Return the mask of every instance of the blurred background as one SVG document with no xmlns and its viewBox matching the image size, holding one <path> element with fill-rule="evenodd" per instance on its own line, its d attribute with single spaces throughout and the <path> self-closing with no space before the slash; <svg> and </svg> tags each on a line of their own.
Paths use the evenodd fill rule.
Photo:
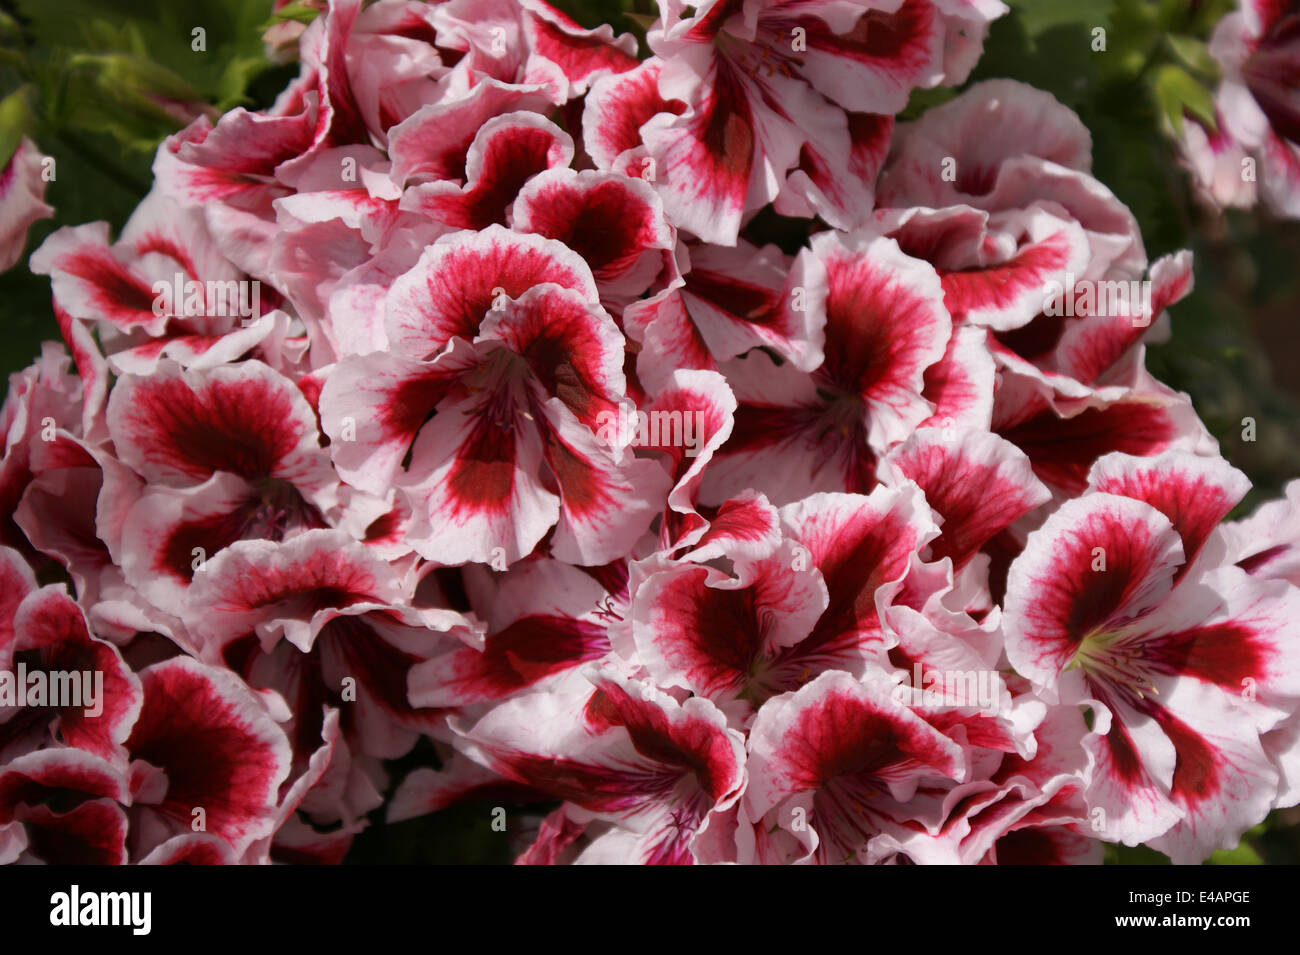
<svg viewBox="0 0 1300 955">
<path fill-rule="evenodd" d="M 1216 22 L 1236 4 L 1228 0 L 1007 0 L 1012 12 L 994 23 L 972 81 L 1007 76 L 1049 91 L 1078 113 L 1093 135 L 1094 174 L 1130 206 L 1140 223 L 1150 259 L 1186 247 L 1195 253 L 1195 290 L 1171 310 L 1172 339 L 1150 348 L 1148 364 L 1155 376 L 1188 394 L 1228 460 L 1249 475 L 1255 487 L 1234 517 L 1281 493 L 1284 483 L 1300 474 L 1300 223 L 1272 218 L 1264 208 L 1220 214 L 1200 204 L 1180 161 L 1174 133 L 1190 117 L 1206 117 L 1217 76 L 1205 45 Z M 269 59 L 261 35 L 279 21 L 309 22 L 319 11 L 303 0 L 0 0 L 0 169 L 25 134 L 57 162 L 45 199 L 57 214 L 33 226 L 22 263 L 0 275 L 0 371 L 6 376 L 32 362 L 43 340 L 60 338 L 50 307 L 49 280 L 25 270 L 26 255 L 61 225 L 107 220 L 116 233 L 150 188 L 152 156 L 159 141 L 203 112 L 214 116 L 235 106 L 266 107 L 297 72 L 297 64 Z M 509 862 L 516 846 L 491 828 L 482 806 L 466 805 L 390 827 L 377 818 L 355 844 L 348 862 Z M 1300 863 L 1300 808 L 1276 813 L 1231 852 L 1217 853 L 1212 863 Z M 653 10 L 649 0 L 550 0 L 586 27 L 606 23 L 642 39 Z M 919 91 L 903 115 L 904 120 L 954 95 L 954 90 Z M 1148 850 L 1108 849 L 1110 863 L 1161 863 L 1165 857 Z M 394 782 L 411 766 L 432 762 L 427 743 L 392 766 Z M 1255 441 L 1243 440 L 1243 418 L 1255 419 Z M 1094 49 L 1097 27 L 1105 29 L 1105 50 Z M 203 27 L 202 50 L 195 44 L 194 28 Z"/>
</svg>

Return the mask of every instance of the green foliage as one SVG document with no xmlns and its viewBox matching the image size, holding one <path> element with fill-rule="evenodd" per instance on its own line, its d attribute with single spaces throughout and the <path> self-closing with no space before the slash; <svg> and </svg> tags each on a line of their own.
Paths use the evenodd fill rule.
<svg viewBox="0 0 1300 955">
<path fill-rule="evenodd" d="M 281 73 L 263 55 L 260 26 L 270 9 L 268 0 L 0 0 L 0 166 L 6 163 L 22 137 L 27 136 L 56 161 L 56 177 L 47 186 L 46 200 L 56 209 L 55 219 L 39 222 L 29 233 L 28 251 L 58 226 L 103 220 L 119 229 L 150 187 L 152 154 L 161 140 L 201 113 L 213 115 L 251 100 L 247 93 L 262 77 Z M 26 366 L 39 351 L 41 340 L 59 338 L 49 305 L 49 281 L 18 266 L 0 276 L 0 298 L 6 346 L 0 350 L 0 375 Z"/>
<path fill-rule="evenodd" d="M 150 64 L 155 80 L 193 87 L 204 101 L 223 111 L 241 103 L 249 78 L 268 65 L 263 53 L 260 26 L 269 13 L 270 0 L 187 0 L 183 3 L 155 0 L 15 0 L 33 46 L 56 56 L 74 51 L 101 54 L 126 54 Z M 203 49 L 196 49 L 194 30 L 203 29 Z"/>
<path fill-rule="evenodd" d="M 269 20 L 262 24 L 260 29 L 264 30 L 273 25 L 286 22 L 293 22 L 308 24 L 314 21 L 321 13 L 320 9 L 298 3 L 292 3 L 273 13 Z"/>
<path fill-rule="evenodd" d="M 1207 126 L 1213 128 L 1215 124 L 1214 107 L 1210 91 L 1181 67 L 1172 63 L 1164 63 L 1153 70 L 1151 86 L 1166 117 L 1178 133 L 1182 133 L 1185 114 L 1190 114 Z"/>
<path fill-rule="evenodd" d="M 1292 223 L 1273 222 L 1260 210 L 1218 218 L 1197 207 L 1172 134 L 1191 116 L 1212 124 L 1210 93 L 1218 77 L 1204 45 L 1220 17 L 1234 6 L 1232 0 L 1195 3 L 1185 0 L 1007 0 L 1013 12 L 993 24 L 973 80 L 1007 76 L 1046 90 L 1076 111 L 1093 136 L 1093 172 L 1136 214 L 1150 258 L 1188 247 L 1195 253 L 1196 290 L 1171 310 L 1171 341 L 1149 347 L 1148 366 L 1158 378 L 1189 394 L 1226 458 L 1249 474 L 1255 487 L 1239 512 L 1279 493 L 1284 482 L 1300 473 L 1300 404 L 1294 395 L 1300 380 L 1277 382 L 1276 375 L 1289 369 L 1274 364 L 1262 335 L 1268 335 L 1275 355 L 1294 351 L 1296 340 L 1278 327 L 1300 302 L 1294 264 L 1300 257 L 1300 230 Z M 1242 420 L 1248 417 L 1257 421 L 1257 441 L 1242 440 Z M 1095 28 L 1105 28 L 1105 50 L 1096 50 Z"/>
<path fill-rule="evenodd" d="M 1106 844 L 1104 848 L 1104 865 L 1171 865 L 1170 859 L 1163 854 L 1144 846 L 1131 847 L 1115 844 Z"/>
<path fill-rule="evenodd" d="M 0 101 L 0 167 L 6 165 L 16 150 L 25 132 L 31 125 L 31 109 L 28 101 L 31 94 L 30 88 L 25 86 L 15 90 Z"/>
<path fill-rule="evenodd" d="M 1205 862 L 1209 865 L 1263 865 L 1264 861 L 1252 846 L 1244 840 L 1236 849 L 1217 851 Z"/>
</svg>

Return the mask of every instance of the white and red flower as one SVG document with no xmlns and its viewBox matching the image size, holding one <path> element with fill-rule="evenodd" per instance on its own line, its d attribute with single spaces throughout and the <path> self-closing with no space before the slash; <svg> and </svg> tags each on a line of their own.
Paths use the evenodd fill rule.
<svg viewBox="0 0 1300 955">
<path fill-rule="evenodd" d="M 1294 713 L 1300 688 L 1300 662 L 1288 632 L 1300 592 L 1279 581 L 1256 581 L 1234 566 L 1214 566 L 1209 549 L 1212 530 L 1245 491 L 1244 478 L 1223 461 L 1172 452 L 1154 460 L 1108 455 L 1094 468 L 1088 493 L 1063 505 L 1029 538 L 1023 554 L 1011 565 L 1006 600 L 1007 655 L 1015 669 L 1065 702 L 1083 704 L 1092 710 L 1093 737 L 1084 743 L 1097 760 L 1094 777 L 1085 795 L 1090 808 L 1101 808 L 1105 835 L 1131 844 L 1148 841 L 1180 861 L 1199 859 L 1213 849 L 1231 845 L 1274 802 L 1279 775 L 1261 746 L 1260 736 Z"/>
<path fill-rule="evenodd" d="M 0 218 L 5 224 L 0 233 L 0 271 L 5 271 L 19 261 L 26 243 L 28 230 L 35 222 L 53 215 L 55 210 L 43 201 L 47 181 L 45 159 L 32 141 L 23 137 L 0 173 Z"/>
<path fill-rule="evenodd" d="M 1221 19 L 1211 40 L 1210 50 L 1224 74 L 1215 98 L 1220 129 L 1204 136 L 1190 135 L 1185 142 L 1200 182 L 1211 188 L 1211 195 L 1222 205 L 1249 205 L 1256 190 L 1281 215 L 1300 218 L 1300 104 L 1297 100 L 1296 79 L 1300 66 L 1300 6 L 1287 0 L 1242 0 L 1240 8 Z M 1218 170 L 1221 164 L 1233 165 L 1237 168 Z M 1220 185 L 1233 179 L 1232 186 Z"/>
</svg>

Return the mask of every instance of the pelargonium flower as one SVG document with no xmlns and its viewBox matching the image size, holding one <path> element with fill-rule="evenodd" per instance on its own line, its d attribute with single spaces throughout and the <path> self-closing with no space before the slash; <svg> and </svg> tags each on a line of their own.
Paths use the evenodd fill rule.
<svg viewBox="0 0 1300 955">
<path fill-rule="evenodd" d="M 1086 699 L 1093 710 L 1097 772 L 1085 795 L 1091 808 L 1102 808 L 1106 834 L 1130 844 L 1149 841 L 1181 862 L 1201 858 L 1211 849 L 1231 845 L 1272 802 L 1279 775 L 1260 746 L 1260 735 L 1294 712 L 1298 690 L 1294 643 L 1287 638 L 1298 592 L 1281 582 L 1255 582 L 1237 567 L 1215 566 L 1213 529 L 1244 491 L 1244 478 L 1224 462 L 1174 453 L 1150 460 L 1110 455 L 1094 466 L 1088 493 L 1061 506 L 1029 539 L 1024 552 L 1011 567 L 1006 597 L 1008 658 L 1017 671 L 1071 703 Z"/>
<path fill-rule="evenodd" d="M 0 236 L 0 271 L 5 271 L 18 262 L 26 242 L 28 230 L 34 222 L 53 216 L 54 210 L 42 200 L 48 180 L 44 175 L 43 158 L 35 144 L 27 138 L 22 138 L 0 173 L 0 218 L 5 224 Z"/>
<path fill-rule="evenodd" d="M 670 212 L 683 228 L 706 240 L 732 246 L 743 215 L 771 201 L 804 212 L 811 209 L 840 227 L 852 227 L 871 200 L 870 180 L 876 176 L 893 115 L 903 108 L 912 89 L 961 82 L 974 64 L 988 23 L 1006 10 L 1000 3 L 950 4 L 922 1 L 840 4 L 714 0 L 686 15 L 674 5 L 664 4 L 663 23 L 647 36 L 662 64 L 657 79 L 659 97 L 687 104 L 684 113 L 659 113 L 640 127 Z M 964 43 L 949 43 L 952 34 L 961 34 Z"/>
<path fill-rule="evenodd" d="M 57 584 L 39 588 L 18 552 L 0 549 L 6 593 L 0 655 L 7 676 L 39 674 L 48 680 L 40 692 L 50 700 L 7 702 L 0 728 L 0 861 L 99 864 L 141 861 L 176 838 L 189 839 L 198 832 L 210 862 L 265 861 L 275 834 L 297 807 L 295 787 L 306 787 L 312 780 L 301 772 L 290 781 L 290 745 L 281 725 L 283 703 L 261 697 L 225 668 L 209 667 L 182 653 L 136 669 L 126 661 L 133 655 L 94 635 L 81 608 Z M 70 685 L 55 676 L 64 674 L 88 684 L 76 700 L 54 699 Z"/>
<path fill-rule="evenodd" d="M 1184 116 L 1182 129 L 1178 138 L 1181 162 L 1188 168 L 1193 186 L 1205 204 L 1213 208 L 1250 208 L 1256 204 L 1258 193 L 1258 176 L 1252 168 L 1256 161 L 1247 152 L 1246 148 L 1229 134 L 1225 126 L 1225 119 L 1216 107 L 1212 126 L 1197 117 Z"/>
<path fill-rule="evenodd" d="M 741 735 L 728 727 L 724 715 L 705 699 L 694 698 L 681 703 L 647 683 L 641 683 L 599 670 L 585 690 L 575 685 L 555 693 L 531 694 L 503 703 L 471 727 L 460 729 L 468 755 L 495 771 L 572 804 L 577 822 L 619 821 L 622 825 L 604 832 L 584 851 L 585 861 L 636 861 L 654 863 L 692 861 L 691 847 L 738 798 L 744 785 L 744 750 Z"/>
<path fill-rule="evenodd" d="M 1216 95 L 1221 138 L 1241 148 L 1259 167 L 1257 174 L 1249 177 L 1252 182 L 1258 179 L 1260 193 L 1277 213 L 1294 218 L 1300 216 L 1300 118 L 1300 110 L 1295 99 L 1296 74 L 1300 67 L 1300 50 L 1295 37 L 1300 18 L 1300 6 L 1292 2 L 1266 2 L 1243 0 L 1239 9 L 1225 16 L 1216 27 L 1209 49 L 1223 70 L 1223 79 Z M 1246 170 L 1239 160 L 1237 178 L 1246 179 Z"/>
</svg>

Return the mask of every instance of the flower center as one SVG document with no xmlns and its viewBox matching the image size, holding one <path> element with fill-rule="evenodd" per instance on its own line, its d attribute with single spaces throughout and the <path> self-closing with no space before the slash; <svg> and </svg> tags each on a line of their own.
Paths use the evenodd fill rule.
<svg viewBox="0 0 1300 955">
<path fill-rule="evenodd" d="M 1086 636 L 1081 642 L 1073 659 L 1066 669 L 1080 667 L 1090 680 L 1102 682 L 1143 701 L 1147 693 L 1159 695 L 1153 680 L 1154 673 L 1140 636 L 1122 631 L 1096 631 Z"/>
</svg>

